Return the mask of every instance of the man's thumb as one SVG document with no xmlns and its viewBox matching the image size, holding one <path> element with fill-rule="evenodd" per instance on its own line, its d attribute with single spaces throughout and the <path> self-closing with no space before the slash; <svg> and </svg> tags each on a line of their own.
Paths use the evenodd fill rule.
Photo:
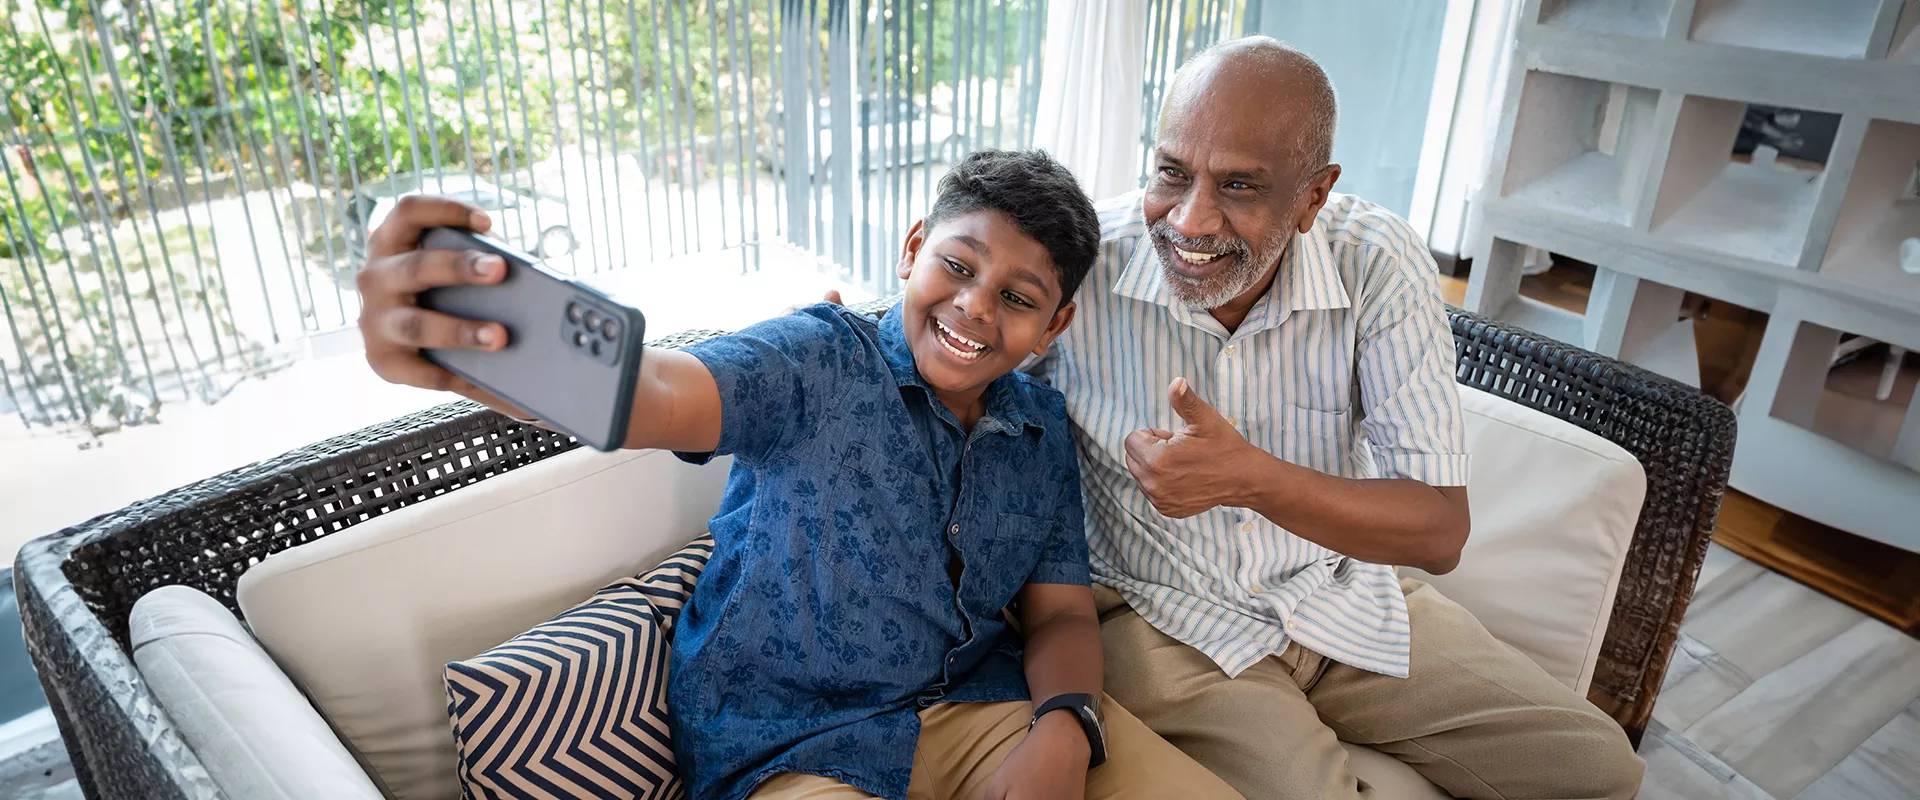
<svg viewBox="0 0 1920 800">
<path fill-rule="evenodd" d="M 1174 379 L 1169 388 L 1169 401 L 1173 408 L 1183 421 L 1191 425 L 1202 425 L 1219 418 L 1219 413 L 1196 393 L 1183 377 Z"/>
</svg>

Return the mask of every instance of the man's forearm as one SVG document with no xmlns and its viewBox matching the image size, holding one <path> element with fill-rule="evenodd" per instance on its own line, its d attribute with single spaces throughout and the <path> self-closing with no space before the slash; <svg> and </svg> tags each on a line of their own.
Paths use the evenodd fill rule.
<svg viewBox="0 0 1920 800">
<path fill-rule="evenodd" d="M 1364 562 L 1416 567 L 1439 575 L 1456 567 L 1470 527 L 1464 487 L 1437 488 L 1411 479 L 1351 479 L 1336 477 L 1284 461 L 1256 449 L 1242 473 L 1248 477 L 1237 506 L 1252 510 L 1291 532 L 1341 554 Z"/>
</svg>

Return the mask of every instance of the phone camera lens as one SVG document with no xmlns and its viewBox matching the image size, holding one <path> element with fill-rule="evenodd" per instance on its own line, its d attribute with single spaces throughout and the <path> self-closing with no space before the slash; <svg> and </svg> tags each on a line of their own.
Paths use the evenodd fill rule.
<svg viewBox="0 0 1920 800">
<path fill-rule="evenodd" d="M 566 309 L 566 316 L 569 322 L 578 323 L 582 322 L 582 310 L 577 304 L 569 303 Z"/>
<path fill-rule="evenodd" d="M 574 342 L 576 346 L 583 346 L 587 344 L 587 335 L 583 332 L 576 332 L 574 335 Z"/>
<path fill-rule="evenodd" d="M 589 347 L 591 354 L 595 356 L 600 356 L 602 352 L 602 343 L 596 340 L 591 343 Z"/>
<path fill-rule="evenodd" d="M 619 328 L 617 321 L 611 318 L 607 318 L 601 327 L 601 332 L 604 337 L 610 340 L 614 339 L 617 335 Z"/>
<path fill-rule="evenodd" d="M 588 310 L 585 314 L 585 325 L 590 330 L 595 330 L 600 327 L 601 319 L 600 315 L 596 312 Z"/>
</svg>

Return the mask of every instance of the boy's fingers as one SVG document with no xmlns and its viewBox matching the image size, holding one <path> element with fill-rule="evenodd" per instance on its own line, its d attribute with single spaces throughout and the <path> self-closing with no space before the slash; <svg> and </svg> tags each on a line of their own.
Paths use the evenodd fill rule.
<svg viewBox="0 0 1920 800">
<path fill-rule="evenodd" d="M 370 260 L 413 249 L 418 246 L 421 232 L 428 228 L 442 226 L 470 228 L 476 232 L 485 232 L 490 226 L 490 219 L 478 207 L 446 198 L 421 195 L 411 195 L 398 200 L 394 210 L 382 224 L 368 236 L 368 251 Z"/>
<path fill-rule="evenodd" d="M 837 290 L 828 290 L 823 299 L 824 302 L 832 303 L 838 305 L 845 305 L 841 293 Z"/>
<path fill-rule="evenodd" d="M 498 282 L 506 275 L 505 262 L 500 256 L 479 251 L 415 250 L 372 262 L 358 277 L 360 289 L 365 296 L 410 295 L 430 288 L 467 284 L 488 284 Z"/>
<path fill-rule="evenodd" d="M 372 332 L 384 344 L 413 348 L 497 350 L 505 345 L 507 337 L 504 327 L 496 323 L 466 320 L 412 306 L 400 306 L 377 312 L 371 324 Z"/>
</svg>

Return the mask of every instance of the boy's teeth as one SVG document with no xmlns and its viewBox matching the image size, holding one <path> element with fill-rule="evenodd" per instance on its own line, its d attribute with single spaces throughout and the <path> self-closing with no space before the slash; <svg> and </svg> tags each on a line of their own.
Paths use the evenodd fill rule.
<svg viewBox="0 0 1920 800">
<path fill-rule="evenodd" d="M 955 340 L 972 348 L 976 351 L 984 350 L 986 347 L 984 344 L 978 343 L 958 334 L 942 323 L 936 320 L 936 326 L 944 333 Z"/>
<path fill-rule="evenodd" d="M 1217 253 L 1201 253 L 1183 250 L 1175 248 L 1177 254 L 1184 260 L 1193 264 L 1202 264 L 1207 263 L 1221 255 Z"/>
</svg>

